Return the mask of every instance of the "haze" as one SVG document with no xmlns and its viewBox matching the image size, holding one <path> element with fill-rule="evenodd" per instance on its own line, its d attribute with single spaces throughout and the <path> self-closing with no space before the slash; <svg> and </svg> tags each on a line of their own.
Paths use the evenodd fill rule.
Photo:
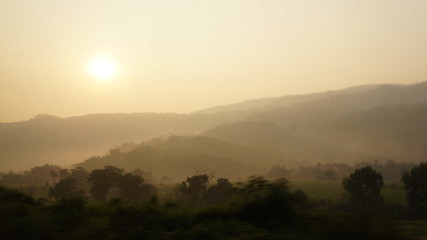
<svg viewBox="0 0 427 240">
<path fill-rule="evenodd" d="M 156 1 L 67 1 L 45 0 L 40 1 L 0 0 L 0 122 L 26 120 L 40 113 L 47 113 L 63 117 L 97 112 L 189 112 L 212 106 L 237 102 L 247 99 L 322 91 L 363 84 L 396 83 L 410 84 L 427 80 L 427 1 L 341 1 L 337 0 L 325 1 Z M 97 81 L 87 71 L 87 62 L 100 54 L 108 54 L 118 64 L 120 71 L 113 80 L 106 82 Z"/>
</svg>

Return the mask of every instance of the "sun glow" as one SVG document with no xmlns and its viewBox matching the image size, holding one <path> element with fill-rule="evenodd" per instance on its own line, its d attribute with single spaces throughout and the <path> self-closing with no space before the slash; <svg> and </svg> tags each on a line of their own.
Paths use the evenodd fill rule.
<svg viewBox="0 0 427 240">
<path fill-rule="evenodd" d="M 89 71 L 93 76 L 99 80 L 104 82 L 109 81 L 114 78 L 117 74 L 117 67 L 114 61 L 111 59 L 107 57 L 99 57 L 92 59 L 89 63 Z"/>
</svg>

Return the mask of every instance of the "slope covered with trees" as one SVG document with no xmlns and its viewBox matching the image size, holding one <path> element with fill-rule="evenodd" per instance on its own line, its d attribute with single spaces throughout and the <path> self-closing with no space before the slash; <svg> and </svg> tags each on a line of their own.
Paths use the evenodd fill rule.
<svg viewBox="0 0 427 240">
<path fill-rule="evenodd" d="M 196 136 L 171 136 L 171 137 L 156 139 L 139 144 L 134 146 L 126 152 L 121 151 L 120 148 L 111 150 L 107 155 L 91 157 L 83 162 L 75 165 L 89 170 L 99 168 L 101 168 L 106 165 L 110 165 L 129 170 L 140 168 L 152 173 L 159 179 L 165 176 L 175 179 L 180 179 L 193 174 L 198 171 L 209 171 L 231 179 L 246 178 L 251 175 L 262 174 L 266 171 L 266 167 L 274 163 L 278 163 L 284 160 L 283 152 L 277 151 L 272 151 L 268 148 L 250 147 L 236 145 L 212 138 Z"/>
<path fill-rule="evenodd" d="M 126 142 L 137 142 L 168 134 L 196 133 L 227 121 L 237 120 L 240 116 L 233 113 L 212 114 L 176 114 L 137 113 L 133 114 L 95 114 L 76 117 L 62 118 L 46 115 L 40 115 L 28 121 L 8 123 L 0 123 L 0 168 L 4 170 L 23 170 L 31 166 L 49 163 L 63 165 L 70 165 L 78 162 L 92 155 L 105 153 L 108 149 Z"/>
<path fill-rule="evenodd" d="M 289 159 L 295 159 L 300 162 L 348 162 L 392 159 L 417 162 L 425 160 L 427 136 L 425 125 L 427 118 L 427 83 L 405 86 L 382 86 L 364 92 L 338 96 L 300 104 L 294 106 L 277 108 L 273 110 L 257 113 L 243 121 L 223 124 L 202 133 L 203 135 L 213 137 L 234 143 L 254 146 L 260 144 L 273 146 L 283 151 Z"/>
<path fill-rule="evenodd" d="M 166 114 L 146 113 L 124 114 L 96 114 L 77 117 L 61 118 L 45 115 L 41 115 L 27 121 L 10 123 L 0 123 L 0 167 L 3 171 L 12 170 L 23 170 L 29 167 L 48 163 L 69 166 L 82 161 L 90 156 L 106 154 L 107 150 L 127 142 L 135 143 L 155 137 L 182 133 L 212 137 L 235 144 L 267 149 L 263 155 L 258 154 L 258 162 L 271 161 L 267 151 L 283 154 L 288 161 L 302 163 L 363 161 L 378 158 L 393 158 L 400 161 L 422 161 L 426 153 L 424 120 L 426 120 L 427 82 L 414 85 L 395 85 L 361 86 L 342 90 L 259 100 L 248 101 L 241 105 L 232 105 L 204 110 L 189 114 Z M 248 155 L 243 154 L 240 159 Z"/>
</svg>

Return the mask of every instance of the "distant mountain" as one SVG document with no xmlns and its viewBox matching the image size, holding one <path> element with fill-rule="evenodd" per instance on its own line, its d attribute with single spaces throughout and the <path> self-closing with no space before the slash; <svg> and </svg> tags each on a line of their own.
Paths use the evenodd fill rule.
<svg viewBox="0 0 427 240">
<path fill-rule="evenodd" d="M 265 174 L 268 165 L 282 163 L 284 157 L 282 152 L 275 150 L 256 147 L 249 147 L 232 144 L 219 140 L 207 137 L 195 136 L 169 136 L 171 137 L 158 138 L 136 145 L 127 152 L 123 152 L 117 149 L 111 150 L 110 153 L 102 157 L 98 156 L 92 157 L 83 162 L 76 165 L 84 168 L 90 170 L 110 165 L 130 170 L 139 168 L 145 171 L 152 172 L 158 179 L 166 175 L 177 180 L 182 180 L 201 171 L 208 173 L 215 172 L 216 177 L 226 177 L 232 179 L 245 178 L 255 174 Z"/>
<path fill-rule="evenodd" d="M 216 138 L 224 140 L 230 142 L 238 143 L 248 145 L 281 145 L 290 144 L 295 141 L 295 139 L 291 132 L 284 129 L 280 127 L 275 123 L 263 121 L 259 122 L 255 121 L 236 121 L 238 122 L 228 123 L 222 124 L 200 134 L 203 136 L 207 136 Z"/>
<path fill-rule="evenodd" d="M 221 125 L 206 131 L 201 135 L 213 137 L 236 144 L 244 144 L 248 146 L 270 145 L 279 149 L 285 153 L 288 159 L 297 159 L 300 163 L 307 162 L 314 164 L 318 162 L 349 162 L 394 159 L 400 161 L 418 162 L 427 160 L 427 103 L 420 103 L 416 104 L 405 104 L 387 105 L 364 110 L 325 114 L 321 112 L 288 113 L 288 118 L 284 118 L 281 122 L 275 117 L 270 123 L 264 115 L 263 121 L 239 121 L 234 123 Z"/>
<path fill-rule="evenodd" d="M 407 104 L 387 105 L 367 110 L 352 112 L 340 115 L 323 126 L 319 131 L 319 135 L 329 136 L 342 146 L 348 148 L 355 150 L 360 153 L 371 154 L 393 158 L 403 161 L 427 161 L 427 103 L 421 103 L 419 104 Z"/>
<path fill-rule="evenodd" d="M 419 122 L 411 122 L 409 118 L 398 122 L 391 121 L 390 116 L 395 113 L 394 119 L 400 114 L 412 115 L 412 120 L 422 119 L 423 104 L 427 102 L 427 82 L 414 85 L 373 85 L 359 86 L 336 91 L 261 99 L 207 109 L 188 114 L 158 113 L 114 114 L 96 114 L 67 118 L 61 118 L 45 115 L 38 116 L 28 121 L 8 123 L 0 123 L 0 171 L 19 170 L 47 163 L 69 166 L 93 155 L 100 155 L 112 148 L 127 142 L 137 142 L 171 134 L 201 135 L 226 141 L 234 144 L 261 147 L 270 151 L 277 151 L 286 156 L 286 161 L 295 163 L 323 161 L 348 161 L 379 157 L 398 157 L 404 160 L 419 160 L 424 152 L 420 150 L 423 144 L 413 140 L 424 141 L 423 137 L 416 134 L 426 128 Z M 259 155 L 258 161 L 268 163 L 276 162 L 263 157 Z M 378 137 L 374 134 L 384 126 L 389 126 L 388 130 L 383 130 Z M 386 105 L 390 106 L 389 114 L 380 114 Z M 401 129 L 400 137 L 389 133 Z M 373 139 L 382 139 L 382 143 L 369 141 Z M 360 131 L 349 131 L 358 125 Z M 413 128 L 400 127 L 412 123 Z M 375 123 L 379 127 L 370 129 Z M 357 125 L 352 119 L 358 119 Z"/>
<path fill-rule="evenodd" d="M 337 149 L 337 145 L 329 141 L 325 141 L 325 138 L 316 132 L 307 133 L 300 130 L 297 125 L 286 129 L 272 122 L 263 121 L 259 122 L 255 121 L 240 121 L 233 123 L 220 125 L 200 134 L 203 136 L 214 137 L 235 144 L 240 144 L 248 146 L 260 146 L 273 148 L 283 152 L 286 160 L 285 162 L 287 167 L 293 167 L 312 164 L 318 162 L 340 162 L 342 159 L 337 158 L 337 152 L 339 156 L 349 156 L 349 154 L 342 153 L 343 149 Z"/>
<path fill-rule="evenodd" d="M 319 121 L 332 115 L 347 112 L 365 110 L 386 105 L 401 104 L 415 104 L 427 102 L 427 82 L 413 85 L 381 85 L 366 91 L 335 95 L 331 95 L 322 99 L 295 104 L 291 106 L 285 106 L 279 107 L 265 111 L 258 112 L 247 119 L 260 121 L 261 120 L 272 121 L 278 123 L 279 125 L 292 123 L 297 120 L 303 123 L 307 122 Z"/>
<path fill-rule="evenodd" d="M 162 135 L 189 133 L 194 134 L 222 123 L 239 119 L 235 113 L 211 114 L 178 114 L 139 113 L 135 114 L 95 114 L 76 117 L 62 118 L 45 115 L 41 115 L 27 121 L 8 123 L 0 123 L 0 171 L 21 170 L 37 165 L 48 163 L 63 165 L 68 165 L 76 163 L 90 156 L 105 153 L 108 149 L 126 142 L 138 142 Z"/>
<path fill-rule="evenodd" d="M 210 113 L 227 112 L 231 112 L 235 111 L 245 113 L 250 113 L 269 110 L 279 107 L 290 106 L 295 104 L 313 101 L 331 97 L 340 95 L 345 94 L 350 94 L 362 92 L 376 88 L 381 85 L 364 85 L 360 86 L 352 87 L 339 90 L 330 91 L 313 93 L 309 94 L 295 95 L 288 95 L 280 97 L 263 98 L 259 99 L 249 100 L 243 102 L 221 106 L 217 106 L 202 110 L 196 112 L 198 113 Z"/>
</svg>

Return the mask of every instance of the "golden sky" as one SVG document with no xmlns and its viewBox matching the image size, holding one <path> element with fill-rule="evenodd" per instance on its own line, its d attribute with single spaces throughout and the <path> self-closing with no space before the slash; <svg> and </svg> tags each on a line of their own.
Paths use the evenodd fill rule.
<svg viewBox="0 0 427 240">
<path fill-rule="evenodd" d="M 154 0 L 150 1 L 134 0 L 0 0 L 0 122 L 26 120 L 41 112 L 64 117 L 99 112 L 189 112 L 207 107 L 237 102 L 248 99 L 328 90 L 363 84 L 390 83 L 402 83 L 407 84 L 427 80 L 427 1 L 423 0 L 299 0 L 291 1 L 259 0 L 216 0 L 202 1 Z M 107 55 L 116 62 L 118 71 L 115 78 L 107 82 L 97 81 L 87 70 L 90 60 L 101 55 Z"/>
</svg>

